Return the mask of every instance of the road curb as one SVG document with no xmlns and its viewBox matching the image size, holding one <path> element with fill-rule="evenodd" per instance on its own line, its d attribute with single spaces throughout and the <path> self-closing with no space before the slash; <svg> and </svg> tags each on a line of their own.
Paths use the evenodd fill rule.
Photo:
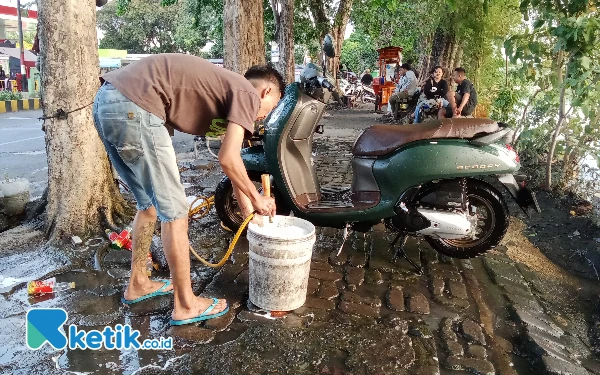
<svg viewBox="0 0 600 375">
<path fill-rule="evenodd" d="M 11 100 L 0 101 L 0 113 L 15 112 L 27 110 L 36 110 L 41 108 L 41 103 L 39 98 L 35 98 L 31 99 Z"/>
</svg>

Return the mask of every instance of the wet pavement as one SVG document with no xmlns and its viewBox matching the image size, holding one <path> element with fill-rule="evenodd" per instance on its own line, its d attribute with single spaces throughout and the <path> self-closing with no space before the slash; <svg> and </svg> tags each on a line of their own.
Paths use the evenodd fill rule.
<svg viewBox="0 0 600 375">
<path fill-rule="evenodd" d="M 394 263 L 389 245 L 394 236 L 381 225 L 366 234 L 353 233 L 344 243 L 341 230 L 317 227 L 317 239 L 313 255 L 305 305 L 276 320 L 248 302 L 248 242 L 240 239 L 229 262 L 217 271 L 192 261 L 192 281 L 195 294 L 228 299 L 231 309 L 225 316 L 202 323 L 178 327 L 169 326 L 172 296 L 163 296 L 127 307 L 119 302 L 129 274 L 130 252 L 109 249 L 103 237 L 85 239 L 82 247 L 44 248 L 42 233 L 30 227 L 0 234 L 0 275 L 18 280 L 0 290 L 0 315 L 1 319 L 0 373 L 21 374 L 93 373 L 98 374 L 267 374 L 271 373 L 318 374 L 600 374 L 600 326 L 597 288 L 572 276 L 558 277 L 535 269 L 537 265 L 513 254 L 529 254 L 543 259 L 522 233 L 523 223 L 516 217 L 502 246 L 480 258 L 462 261 L 438 255 L 423 241 L 408 239 L 407 255 L 425 269 L 421 276 L 403 259 Z M 25 314 L 31 307 L 61 307 L 69 313 L 67 324 L 76 324 L 83 330 L 100 329 L 107 325 L 130 324 L 145 338 L 173 337 L 174 349 L 162 351 L 54 350 L 47 345 L 34 352 L 25 347 Z M 317 139 L 314 158 L 322 185 L 350 185 L 351 171 L 348 154 L 356 131 L 334 131 Z M 201 256 L 217 261 L 224 254 L 233 235 L 222 231 L 214 213 L 190 223 L 190 242 Z M 75 281 L 77 289 L 48 298 L 32 299 L 27 296 L 24 282 L 31 278 L 56 276 L 58 281 Z M 217 166 L 182 171 L 187 194 L 211 193 L 221 176 Z M 157 231 L 151 250 L 158 257 L 162 246 Z M 190 166 L 192 154 L 179 154 L 181 166 Z M 153 278 L 168 278 L 168 271 L 154 273 Z"/>
</svg>

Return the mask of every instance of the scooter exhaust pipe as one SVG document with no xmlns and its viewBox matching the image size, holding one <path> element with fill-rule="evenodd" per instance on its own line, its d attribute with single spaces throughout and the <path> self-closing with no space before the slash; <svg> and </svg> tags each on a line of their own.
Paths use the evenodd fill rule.
<svg viewBox="0 0 600 375">
<path fill-rule="evenodd" d="M 473 224 L 469 221 L 467 214 L 456 212 L 443 211 L 420 208 L 416 210 L 431 222 L 431 226 L 421 230 L 416 233 L 429 236 L 436 236 L 443 239 L 459 239 L 471 236 L 474 230 Z"/>
</svg>

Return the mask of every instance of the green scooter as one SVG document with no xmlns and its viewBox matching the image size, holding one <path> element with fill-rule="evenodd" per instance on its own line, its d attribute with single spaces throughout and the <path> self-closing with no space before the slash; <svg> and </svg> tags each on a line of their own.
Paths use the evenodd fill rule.
<svg viewBox="0 0 600 375">
<path fill-rule="evenodd" d="M 399 243 L 393 259 L 402 256 L 418 268 L 404 253 L 403 248 L 408 236 L 423 236 L 435 250 L 450 257 L 469 258 L 479 255 L 498 245 L 506 232 L 509 224 L 509 215 L 506 203 L 497 189 L 483 179 L 491 177 L 501 182 L 524 212 L 541 211 L 533 193 L 526 188 L 524 178 L 514 175 L 520 168 L 519 157 L 509 144 L 514 132 L 505 125 L 488 119 L 466 118 L 435 120 L 413 125 L 372 125 L 357 138 L 352 151 L 353 178 L 347 199 L 329 198 L 321 190 L 312 161 L 313 134 L 324 130 L 319 123 L 325 107 L 325 97 L 334 87 L 316 72 L 305 69 L 300 82 L 288 85 L 281 101 L 264 121 L 264 134 L 256 135 L 261 144 L 242 149 L 242 157 L 251 179 L 260 183 L 262 173 L 271 175 L 271 193 L 275 198 L 279 215 L 292 213 L 318 226 L 365 232 L 383 221 L 389 229 L 397 233 L 392 249 Z M 215 205 L 218 216 L 227 227 L 236 231 L 243 221 L 230 180 L 224 177 L 215 191 Z"/>
</svg>

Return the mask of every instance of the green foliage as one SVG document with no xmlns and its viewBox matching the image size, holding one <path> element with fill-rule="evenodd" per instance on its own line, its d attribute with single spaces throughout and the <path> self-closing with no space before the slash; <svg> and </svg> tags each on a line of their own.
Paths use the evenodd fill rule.
<svg viewBox="0 0 600 375">
<path fill-rule="evenodd" d="M 517 106 L 520 102 L 521 97 L 520 92 L 513 87 L 505 87 L 499 90 L 496 97 L 492 103 L 492 113 L 491 117 L 496 120 L 501 121 L 507 123 L 514 123 L 516 119 L 512 116 L 516 113 L 515 112 Z"/>
<path fill-rule="evenodd" d="M 18 100 L 22 99 L 22 94 L 19 92 L 14 92 L 5 90 L 1 90 L 0 93 L 0 101 L 13 100 Z"/>
<path fill-rule="evenodd" d="M 202 56 L 201 50 L 210 39 L 210 34 L 217 18 L 214 13 L 206 11 L 203 19 L 194 28 L 194 16 L 192 12 L 195 0 L 182 0 L 167 6 L 160 6 L 167 3 L 163 0 L 120 0 L 109 3 L 99 10 L 97 16 L 98 28 L 104 32 L 104 37 L 100 42 L 100 48 L 124 49 L 131 53 L 149 53 L 186 52 Z"/>
<path fill-rule="evenodd" d="M 345 63 L 353 71 L 359 74 L 368 68 L 372 70 L 377 67 L 378 54 L 370 37 L 363 32 L 359 31 L 354 31 L 344 43 L 342 48 L 341 61 Z"/>
</svg>

